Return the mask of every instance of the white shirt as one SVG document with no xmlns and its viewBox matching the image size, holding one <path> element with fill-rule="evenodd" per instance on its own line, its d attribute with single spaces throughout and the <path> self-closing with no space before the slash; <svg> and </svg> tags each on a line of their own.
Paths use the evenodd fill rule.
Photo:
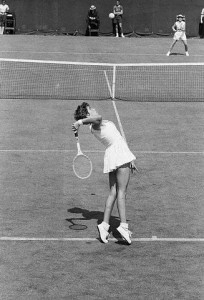
<svg viewBox="0 0 204 300">
<path fill-rule="evenodd" d="M 94 130 L 92 126 L 91 127 L 91 131 L 98 140 L 106 147 L 108 147 L 112 145 L 116 142 L 121 139 L 123 139 L 120 133 L 113 122 L 105 120 L 103 120 L 99 130 Z"/>
<path fill-rule="evenodd" d="M 115 5 L 113 8 L 113 13 L 117 15 L 119 14 L 120 15 L 124 14 L 123 13 L 123 9 L 122 5 Z"/>
<path fill-rule="evenodd" d="M 5 14 L 8 10 L 9 12 L 9 7 L 6 3 L 5 5 L 1 4 L 0 5 L 0 14 Z"/>
<path fill-rule="evenodd" d="M 174 28 L 178 31 L 185 31 L 185 22 L 183 21 L 179 22 L 178 20 L 176 23 L 175 21 Z"/>
<path fill-rule="evenodd" d="M 201 12 L 201 23 L 203 23 L 204 13 L 204 7 Z"/>
</svg>

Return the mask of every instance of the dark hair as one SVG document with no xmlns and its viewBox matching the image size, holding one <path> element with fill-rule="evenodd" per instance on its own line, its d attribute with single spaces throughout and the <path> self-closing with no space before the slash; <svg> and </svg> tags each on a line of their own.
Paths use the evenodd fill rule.
<svg viewBox="0 0 204 300">
<path fill-rule="evenodd" d="M 84 102 L 80 105 L 79 105 L 75 111 L 74 116 L 75 120 L 77 121 L 77 120 L 86 118 L 88 113 L 87 106 L 88 108 L 89 104 L 85 102 Z"/>
</svg>

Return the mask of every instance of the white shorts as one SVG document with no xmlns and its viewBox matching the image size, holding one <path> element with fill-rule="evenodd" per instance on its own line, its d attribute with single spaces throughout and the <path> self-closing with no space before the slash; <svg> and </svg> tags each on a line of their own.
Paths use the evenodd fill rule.
<svg viewBox="0 0 204 300">
<path fill-rule="evenodd" d="M 186 41 L 187 40 L 186 35 L 184 31 L 176 31 L 173 38 L 175 40 L 181 40 L 179 39 Z"/>
</svg>

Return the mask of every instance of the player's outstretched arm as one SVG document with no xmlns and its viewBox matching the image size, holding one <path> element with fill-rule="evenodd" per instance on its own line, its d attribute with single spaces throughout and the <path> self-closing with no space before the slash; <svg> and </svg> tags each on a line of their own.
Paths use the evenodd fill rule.
<svg viewBox="0 0 204 300">
<path fill-rule="evenodd" d="M 100 126 L 100 125 L 102 121 L 102 116 L 99 115 L 95 117 L 89 117 L 82 119 L 81 119 L 77 121 L 72 124 L 72 130 L 75 131 L 79 129 L 80 125 L 87 125 L 92 124 L 96 126 L 94 127 Z"/>
</svg>

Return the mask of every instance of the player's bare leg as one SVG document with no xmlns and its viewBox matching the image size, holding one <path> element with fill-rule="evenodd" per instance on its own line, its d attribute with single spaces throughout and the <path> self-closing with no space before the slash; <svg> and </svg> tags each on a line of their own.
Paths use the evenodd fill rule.
<svg viewBox="0 0 204 300">
<path fill-rule="evenodd" d="M 187 41 L 186 40 L 182 40 L 183 44 L 184 44 L 186 56 L 189 56 L 188 49 Z"/>
<path fill-rule="evenodd" d="M 0 35 L 3 35 L 4 29 L 4 25 L 2 21 L 0 24 Z"/>
<path fill-rule="evenodd" d="M 119 23 L 120 30 L 121 34 L 121 37 L 124 38 L 125 37 L 123 33 L 122 23 Z"/>
<path fill-rule="evenodd" d="M 117 23 L 115 28 L 116 32 L 116 36 L 118 39 L 119 35 L 118 26 Z"/>
<path fill-rule="evenodd" d="M 109 224 L 110 217 L 113 209 L 113 207 L 115 203 L 117 195 L 117 184 L 116 171 L 109 173 L 109 180 L 110 190 L 109 195 L 106 201 L 104 213 L 104 217 L 103 221 Z"/>
<path fill-rule="evenodd" d="M 108 231 L 110 226 L 109 223 L 111 214 L 116 200 L 117 194 L 117 187 L 116 189 L 117 183 L 116 177 L 116 173 L 115 171 L 109 173 L 109 178 L 110 192 L 108 197 L 106 201 L 105 207 L 104 214 L 103 222 L 102 223 L 98 225 L 98 229 L 101 240 L 105 243 L 109 242 L 108 241 L 109 233 Z"/>
<path fill-rule="evenodd" d="M 121 222 L 119 227 L 117 229 L 118 231 L 121 235 L 124 240 L 129 244 L 131 244 L 131 233 L 128 228 L 128 224 L 126 218 L 126 193 L 130 177 L 130 165 L 129 163 L 124 165 L 117 169 L 117 202 L 118 210 Z"/>
<path fill-rule="evenodd" d="M 124 223 L 126 223 L 126 207 L 125 209 L 126 195 L 127 187 L 129 182 L 130 176 L 130 171 L 129 164 L 130 163 L 126 164 L 117 169 L 117 202 L 118 210 L 121 222 Z"/>
<path fill-rule="evenodd" d="M 126 194 L 129 181 L 130 177 L 130 164 L 128 163 L 119 168 L 115 171 L 109 173 L 110 192 L 106 202 L 103 221 L 98 227 L 99 232 L 101 240 L 105 243 L 107 243 L 109 234 L 108 232 L 109 228 L 109 223 L 111 215 L 116 200 L 117 198 L 117 203 L 118 211 L 120 219 L 120 225 L 117 229 L 121 235 L 127 242 L 129 244 L 131 244 L 131 233 L 128 229 L 128 226 L 126 218 Z"/>
<path fill-rule="evenodd" d="M 173 48 L 177 41 L 178 40 L 174 40 L 170 47 L 170 48 L 166 55 L 169 56 L 170 55 Z"/>
</svg>

